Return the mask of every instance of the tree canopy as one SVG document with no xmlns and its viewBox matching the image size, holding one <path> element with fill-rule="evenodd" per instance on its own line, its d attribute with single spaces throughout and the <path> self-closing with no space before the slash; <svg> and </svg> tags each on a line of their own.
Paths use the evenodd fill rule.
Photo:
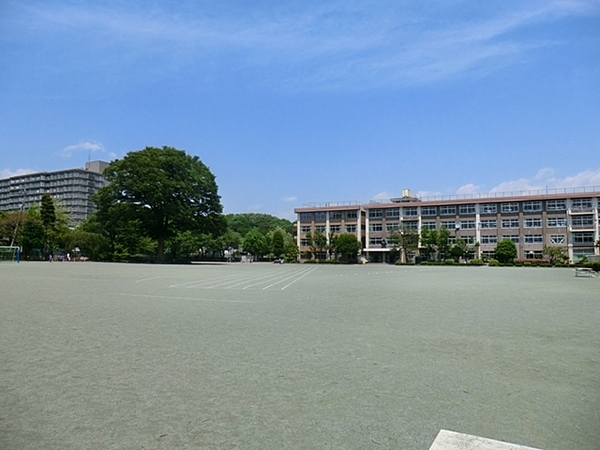
<svg viewBox="0 0 600 450">
<path fill-rule="evenodd" d="M 513 261 L 518 255 L 516 244 L 512 240 L 508 239 L 502 239 L 497 245 L 494 252 L 495 258 L 500 262 L 505 263 Z"/>
<path fill-rule="evenodd" d="M 286 219 L 276 217 L 268 214 L 260 213 L 242 213 L 240 214 L 227 214 L 226 217 L 228 228 L 238 233 L 242 236 L 245 236 L 250 230 L 254 229 L 258 230 L 261 234 L 266 235 L 277 228 L 280 228 L 287 233 L 293 234 L 293 223 Z"/>
<path fill-rule="evenodd" d="M 336 250 L 346 262 L 356 262 L 356 258 L 361 247 L 361 243 L 358 240 L 354 234 L 348 233 L 343 233 L 338 236 L 336 244 Z"/>
<path fill-rule="evenodd" d="M 190 231 L 201 233 L 221 234 L 226 228 L 216 182 L 213 174 L 197 157 L 189 155 L 184 151 L 169 147 L 146 147 L 145 149 L 128 153 L 123 159 L 113 161 L 103 173 L 109 184 L 101 189 L 95 197 L 98 210 L 96 219 L 104 230 L 114 238 L 125 234 L 135 236 L 139 233 L 157 241 L 156 254 L 159 261 L 164 259 L 165 241 L 176 236 L 179 232 Z"/>
</svg>

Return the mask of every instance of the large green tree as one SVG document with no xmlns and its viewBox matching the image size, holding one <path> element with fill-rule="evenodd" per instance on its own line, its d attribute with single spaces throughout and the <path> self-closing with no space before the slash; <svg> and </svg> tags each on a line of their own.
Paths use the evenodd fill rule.
<svg viewBox="0 0 600 450">
<path fill-rule="evenodd" d="M 166 241 L 181 232 L 188 231 L 203 233 L 221 234 L 226 228 L 215 178 L 207 166 L 200 161 L 198 157 L 189 155 L 184 151 L 169 147 L 156 148 L 147 146 L 145 149 L 128 153 L 123 159 L 114 161 L 104 170 L 104 176 L 109 182 L 108 186 L 101 188 L 96 198 L 99 215 L 107 218 L 114 217 L 115 213 L 128 220 L 135 220 L 144 235 L 156 240 L 157 244 L 156 254 L 159 261 L 163 261 Z"/>
<path fill-rule="evenodd" d="M 512 262 L 517 257 L 518 251 L 516 245 L 512 240 L 508 239 L 502 239 L 497 245 L 494 252 L 494 255 L 497 260 L 504 263 Z"/>
<path fill-rule="evenodd" d="M 343 233 L 338 236 L 336 244 L 336 250 L 343 260 L 350 263 L 352 262 L 356 262 L 356 258 L 361 247 L 361 243 L 354 234 L 350 233 Z"/>
<path fill-rule="evenodd" d="M 257 259 L 262 256 L 268 252 L 268 247 L 266 237 L 262 235 L 259 231 L 255 229 L 251 229 L 244 237 L 242 245 L 245 251 L 256 257 Z"/>
</svg>

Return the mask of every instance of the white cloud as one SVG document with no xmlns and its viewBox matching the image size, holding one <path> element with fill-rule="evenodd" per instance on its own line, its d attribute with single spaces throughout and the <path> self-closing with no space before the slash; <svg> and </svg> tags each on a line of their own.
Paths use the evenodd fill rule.
<svg viewBox="0 0 600 450">
<path fill-rule="evenodd" d="M 457 195 L 462 195 L 478 193 L 480 192 L 480 187 L 481 186 L 470 183 L 468 184 L 460 187 L 457 191 Z"/>
<path fill-rule="evenodd" d="M 296 196 L 287 196 L 282 199 L 285 202 L 292 202 L 296 201 L 298 197 Z"/>
<path fill-rule="evenodd" d="M 394 196 L 392 195 L 386 191 L 382 191 L 384 192 L 381 192 L 372 197 L 373 200 L 388 200 Z"/>
<path fill-rule="evenodd" d="M 562 177 L 556 177 L 554 168 L 544 168 L 539 170 L 533 178 L 522 178 L 503 182 L 492 188 L 489 192 L 513 192 L 535 190 L 556 189 L 564 188 L 595 187 L 600 186 L 600 168 L 586 170 L 573 175 Z"/>
<path fill-rule="evenodd" d="M 420 190 L 415 193 L 414 195 L 418 196 L 417 197 L 422 199 L 425 198 L 440 197 L 446 195 L 439 191 L 435 191 Z"/>
<path fill-rule="evenodd" d="M 57 152 L 59 156 L 64 157 L 71 157 L 75 153 L 85 152 L 92 153 L 98 152 L 103 153 L 108 153 L 102 144 L 100 143 L 86 141 L 82 141 L 77 144 L 67 146 Z M 115 155 L 114 153 L 110 153 L 109 156 Z"/>
<path fill-rule="evenodd" d="M 149 57 L 155 70 L 178 70 L 188 65 L 197 70 L 218 70 L 220 76 L 229 60 L 233 71 L 250 68 L 260 69 L 265 84 L 272 85 L 275 79 L 288 88 L 332 89 L 343 88 L 362 89 L 388 85 L 422 84 L 464 75 L 481 76 L 522 60 L 521 56 L 537 48 L 556 44 L 551 41 L 534 41 L 522 33 L 517 36 L 510 34 L 536 24 L 574 15 L 596 15 L 600 9 L 597 1 L 525 1 L 511 14 L 499 12 L 487 19 L 465 18 L 440 22 L 438 15 L 452 9 L 447 6 L 423 6 L 381 1 L 376 8 L 369 1 L 353 3 L 334 1 L 296 7 L 279 5 L 236 10 L 207 3 L 195 8 L 180 7 L 177 11 L 163 11 L 156 5 L 144 9 L 94 6 L 84 3 L 54 6 L 23 7 L 23 27 L 34 33 L 76 33 L 81 45 L 91 47 L 87 53 L 96 58 L 81 66 L 79 58 L 73 58 L 74 71 L 86 66 L 90 70 L 120 70 L 124 73 L 133 73 L 128 65 Z M 173 64 L 156 64 L 156 57 L 165 59 Z M 201 60 L 201 66 L 193 66 Z"/>
<path fill-rule="evenodd" d="M 0 179 L 9 178 L 14 176 L 30 174 L 30 173 L 34 173 L 37 172 L 31 169 L 26 169 L 21 168 L 14 171 L 12 171 L 8 168 L 0 170 Z"/>
<path fill-rule="evenodd" d="M 535 179 L 538 180 L 543 179 L 547 179 L 553 177 L 555 171 L 551 168 L 541 168 L 535 176 Z"/>
</svg>

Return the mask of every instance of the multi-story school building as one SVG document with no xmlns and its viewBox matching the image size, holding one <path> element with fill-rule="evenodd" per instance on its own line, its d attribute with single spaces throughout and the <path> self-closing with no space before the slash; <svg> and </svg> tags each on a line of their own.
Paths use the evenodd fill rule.
<svg viewBox="0 0 600 450">
<path fill-rule="evenodd" d="M 332 234 L 353 233 L 362 244 L 362 255 L 372 262 L 388 262 L 390 249 L 385 244 L 390 231 L 411 228 L 416 230 L 445 228 L 449 230 L 451 245 L 459 238 L 471 244 L 479 243 L 476 256 L 492 255 L 498 242 L 504 239 L 509 239 L 516 243 L 519 259 L 541 259 L 544 246 L 554 246 L 563 248 L 571 260 L 575 262 L 588 255 L 599 255 L 600 249 L 596 246 L 600 238 L 600 186 L 589 188 L 559 189 L 513 193 L 495 193 L 445 197 L 419 198 L 411 195 L 408 189 L 403 190 L 402 197 L 383 201 L 344 203 L 309 204 L 295 210 L 297 217 L 297 243 L 302 253 L 309 251 L 305 233 L 319 231 L 329 238 Z"/>
<path fill-rule="evenodd" d="M 41 172 L 15 176 L 0 180 L 0 211 L 26 211 L 30 206 L 40 206 L 42 195 L 47 193 L 59 201 L 69 218 L 71 227 L 79 224 L 95 211 L 95 206 L 91 198 L 99 189 L 108 183 L 102 175 L 109 163 L 102 161 L 90 161 L 85 164 L 85 169 L 78 168 L 49 172 Z"/>
</svg>

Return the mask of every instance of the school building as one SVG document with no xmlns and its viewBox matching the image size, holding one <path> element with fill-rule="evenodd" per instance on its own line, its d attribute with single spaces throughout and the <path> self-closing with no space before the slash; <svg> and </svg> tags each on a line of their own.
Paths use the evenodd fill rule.
<svg viewBox="0 0 600 450">
<path fill-rule="evenodd" d="M 544 246 L 562 247 L 574 263 L 585 256 L 600 254 L 600 250 L 596 245 L 600 239 L 600 187 L 585 188 L 557 189 L 511 193 L 494 193 L 459 196 L 420 198 L 412 195 L 408 189 L 403 190 L 401 197 L 384 201 L 307 204 L 294 210 L 297 215 L 297 243 L 302 253 L 309 251 L 306 236 L 308 232 L 319 231 L 329 238 L 333 234 L 353 233 L 362 244 L 362 255 L 372 262 L 389 262 L 388 236 L 393 230 L 412 229 L 418 230 L 446 228 L 450 233 L 450 244 L 454 243 L 459 238 L 471 244 L 479 243 L 476 256 L 492 255 L 497 243 L 504 239 L 509 239 L 516 243 L 519 259 L 541 259 Z"/>
</svg>

